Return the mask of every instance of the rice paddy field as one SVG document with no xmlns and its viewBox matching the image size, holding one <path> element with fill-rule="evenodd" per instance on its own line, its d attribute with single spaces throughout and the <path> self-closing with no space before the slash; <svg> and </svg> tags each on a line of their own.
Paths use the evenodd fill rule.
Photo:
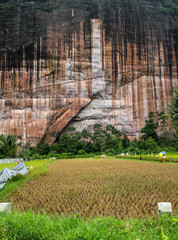
<svg viewBox="0 0 178 240">
<path fill-rule="evenodd" d="M 48 166 L 48 174 L 31 180 L 3 199 L 12 203 L 13 210 L 24 211 L 30 209 L 37 213 L 42 213 L 57 214 L 64 216 L 75 214 L 84 217 L 108 216 L 112 215 L 121 218 L 137 218 L 157 216 L 157 202 L 172 202 L 173 214 L 178 214 L 178 182 L 177 178 L 178 174 L 178 164 L 145 162 L 114 159 L 69 159 L 67 160 L 57 160 Z"/>
</svg>

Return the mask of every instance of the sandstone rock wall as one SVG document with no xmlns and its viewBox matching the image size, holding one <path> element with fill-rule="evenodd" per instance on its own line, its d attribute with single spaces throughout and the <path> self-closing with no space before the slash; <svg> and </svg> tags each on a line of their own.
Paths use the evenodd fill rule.
<svg viewBox="0 0 178 240">
<path fill-rule="evenodd" d="M 88 10 L 62 7 L 55 9 L 49 13 L 42 11 L 34 5 L 30 6 L 30 14 L 24 15 L 20 7 L 13 15 L 8 17 L 8 21 L 1 20 L 0 29 L 0 133 L 14 133 L 20 136 L 23 142 L 35 146 L 43 139 L 50 144 L 54 142 L 57 136 L 70 124 L 80 130 L 84 128 L 91 130 L 94 123 L 100 123 L 104 125 L 112 124 L 118 129 L 125 132 L 131 137 L 139 137 L 141 128 L 144 124 L 145 119 L 150 111 L 159 112 L 167 106 L 171 91 L 178 88 L 177 74 L 178 52 L 176 17 L 157 15 L 154 20 L 149 15 L 145 15 L 138 2 L 133 0 L 130 5 L 125 1 L 119 1 L 123 4 L 116 8 L 103 8 L 92 16 L 88 14 Z"/>
</svg>

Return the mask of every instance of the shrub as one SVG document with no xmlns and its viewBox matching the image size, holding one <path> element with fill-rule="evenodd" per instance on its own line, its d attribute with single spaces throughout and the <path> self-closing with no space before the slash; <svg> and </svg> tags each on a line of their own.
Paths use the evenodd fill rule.
<svg viewBox="0 0 178 240">
<path fill-rule="evenodd" d="M 25 176 L 20 174 L 19 172 L 17 175 L 12 177 L 9 181 L 13 182 L 18 181 L 25 178 Z"/>
<path fill-rule="evenodd" d="M 78 155 L 86 155 L 87 153 L 86 154 L 85 150 L 79 150 L 78 153 Z"/>
</svg>

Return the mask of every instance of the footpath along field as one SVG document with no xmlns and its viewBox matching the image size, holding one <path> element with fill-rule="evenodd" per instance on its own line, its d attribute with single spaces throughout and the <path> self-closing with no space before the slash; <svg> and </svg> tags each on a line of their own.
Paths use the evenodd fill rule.
<svg viewBox="0 0 178 240">
<path fill-rule="evenodd" d="M 132 161 L 116 159 L 69 159 L 67 160 L 58 160 L 48 166 L 48 174 L 32 180 L 25 184 L 10 195 L 4 198 L 3 201 L 8 201 L 12 203 L 13 210 L 18 210 L 22 211 L 31 209 L 37 213 L 42 213 L 59 214 L 63 216 L 74 214 L 85 217 L 108 216 L 112 215 L 121 218 L 135 218 L 157 216 L 157 202 L 171 202 L 174 214 L 178 214 L 178 200 L 177 196 L 178 182 L 177 178 L 178 174 L 178 164 L 168 164 L 136 161 Z"/>
</svg>

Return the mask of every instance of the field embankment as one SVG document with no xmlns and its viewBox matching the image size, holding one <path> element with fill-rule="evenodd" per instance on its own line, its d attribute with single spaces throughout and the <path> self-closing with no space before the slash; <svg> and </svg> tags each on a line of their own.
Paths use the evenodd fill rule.
<svg viewBox="0 0 178 240">
<path fill-rule="evenodd" d="M 157 202 L 171 202 L 174 214 L 178 213 L 177 191 L 178 183 L 177 179 L 178 171 L 178 164 L 165 164 L 148 162 L 134 161 L 129 161 L 117 159 L 74 159 L 57 161 L 49 165 L 49 171 L 48 175 L 39 177 L 38 179 L 33 179 L 24 185 L 9 196 L 3 199 L 12 203 L 13 209 L 22 211 L 32 209 L 35 213 L 44 212 L 64 216 L 73 214 L 77 214 L 84 217 L 107 216 L 113 215 L 120 218 L 139 218 L 147 216 L 157 216 Z"/>
</svg>

